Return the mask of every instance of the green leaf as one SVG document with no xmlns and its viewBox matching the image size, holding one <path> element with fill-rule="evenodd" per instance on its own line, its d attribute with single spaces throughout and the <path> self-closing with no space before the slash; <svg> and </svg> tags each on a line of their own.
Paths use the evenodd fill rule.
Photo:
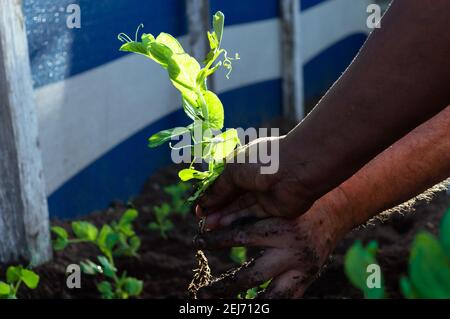
<svg viewBox="0 0 450 319">
<path fill-rule="evenodd" d="M 217 49 L 219 46 L 219 40 L 218 42 L 217 36 L 215 32 L 213 33 L 208 31 L 207 34 L 208 39 L 211 51 L 209 53 L 206 58 L 204 62 L 204 64 L 207 64 L 213 58 L 215 49 Z"/>
<path fill-rule="evenodd" d="M 244 247 L 232 247 L 231 250 L 230 254 L 230 258 L 236 263 L 241 265 L 245 263 L 247 260 L 247 249 Z"/>
<path fill-rule="evenodd" d="M 161 145 L 169 141 L 173 138 L 184 134 L 189 132 L 189 128 L 185 127 L 178 127 L 170 129 L 161 131 L 153 135 L 148 139 L 149 145 L 149 147 L 153 148 Z"/>
<path fill-rule="evenodd" d="M 245 295 L 245 299 L 255 299 L 257 296 L 258 292 L 257 288 L 252 288 L 247 290 Z"/>
<path fill-rule="evenodd" d="M 122 216 L 119 221 L 119 224 L 123 225 L 126 224 L 131 224 L 138 216 L 138 211 L 135 209 L 127 209 Z"/>
<path fill-rule="evenodd" d="M 136 296 L 140 295 L 143 289 L 143 282 L 140 280 L 130 277 L 126 279 L 124 285 L 124 290 L 131 296 Z"/>
<path fill-rule="evenodd" d="M 196 84 L 196 80 L 197 76 L 200 71 L 200 65 L 194 58 L 187 54 L 180 54 L 176 55 L 173 55 L 168 62 L 168 68 L 169 76 L 173 84 L 182 94 L 183 98 L 187 100 L 192 106 L 197 105 L 197 95 L 195 91 Z"/>
<path fill-rule="evenodd" d="M 65 249 L 69 243 L 69 241 L 65 241 L 64 239 L 58 238 L 52 242 L 53 249 L 56 251 L 61 251 Z"/>
<path fill-rule="evenodd" d="M 131 250 L 132 250 L 132 254 L 135 254 L 138 250 L 140 248 L 141 242 L 140 238 L 136 236 L 130 238 L 130 242 L 129 242 Z"/>
<path fill-rule="evenodd" d="M 218 42 L 218 46 L 219 48 L 222 40 L 224 26 L 224 22 L 225 18 L 223 13 L 221 11 L 217 11 L 215 15 L 213 17 L 213 26 L 215 33 L 217 37 Z"/>
<path fill-rule="evenodd" d="M 259 286 L 259 288 L 263 290 L 267 288 L 270 284 L 272 280 L 273 279 L 270 279 L 268 280 Z"/>
<path fill-rule="evenodd" d="M 63 228 L 58 226 L 51 227 L 51 231 L 56 235 L 56 239 L 52 241 L 52 244 L 55 251 L 60 251 L 64 249 L 69 244 L 68 235 L 67 231 Z"/>
<path fill-rule="evenodd" d="M 368 266 L 372 264 L 377 264 L 375 257 L 376 247 L 375 243 L 369 244 L 367 249 L 365 249 L 360 241 L 356 241 L 346 253 L 344 265 L 346 274 L 354 286 L 355 286 L 364 292 L 365 298 L 372 299 L 379 299 L 383 298 L 385 294 L 382 280 L 380 288 L 369 288 L 367 284 L 368 273 L 367 270 Z"/>
<path fill-rule="evenodd" d="M 11 292 L 11 288 L 10 285 L 4 282 L 0 281 L 0 297 L 4 296 L 8 296 Z"/>
<path fill-rule="evenodd" d="M 194 121 L 202 117 L 201 116 L 201 115 L 197 108 L 188 101 L 187 100 L 183 98 L 182 101 L 183 109 L 188 117 L 192 119 Z M 189 132 L 189 127 L 187 127 L 187 128 Z"/>
<path fill-rule="evenodd" d="M 59 238 L 68 240 L 68 235 L 67 231 L 63 228 L 58 226 L 53 226 L 52 228 L 51 226 L 51 231 Z"/>
<path fill-rule="evenodd" d="M 167 68 L 173 54 L 172 50 L 164 44 L 155 41 L 148 44 L 147 48 L 149 55 L 149 57 L 162 66 L 162 67 Z"/>
<path fill-rule="evenodd" d="M 119 50 L 123 52 L 127 52 L 139 54 L 149 57 L 149 53 L 148 52 L 147 47 L 144 43 L 140 42 L 136 42 L 132 41 L 134 42 L 129 42 L 122 45 Z"/>
<path fill-rule="evenodd" d="M 155 39 L 153 35 L 152 34 L 144 33 L 143 33 L 141 37 L 141 41 L 147 48 L 148 46 L 148 45 L 154 41 L 155 41 Z"/>
<path fill-rule="evenodd" d="M 90 275 L 102 274 L 103 272 L 103 271 L 102 267 L 96 264 L 90 260 L 85 260 L 87 261 L 81 261 L 80 263 L 80 267 L 83 273 Z"/>
<path fill-rule="evenodd" d="M 24 283 L 28 288 L 33 289 L 37 288 L 37 287 L 39 283 L 39 275 L 32 271 L 27 269 L 22 269 L 21 274 L 21 278 Z"/>
<path fill-rule="evenodd" d="M 450 262 L 445 253 L 443 248 L 435 237 L 428 233 L 422 232 L 417 235 L 413 243 L 409 263 L 409 280 L 420 298 L 446 299 L 450 298 Z"/>
<path fill-rule="evenodd" d="M 12 266 L 8 267 L 6 275 L 8 283 L 13 284 L 17 282 L 21 279 L 21 274 L 23 267 L 21 266 Z"/>
<path fill-rule="evenodd" d="M 100 263 L 100 264 L 102 267 L 104 275 L 111 278 L 114 277 L 115 273 L 117 272 L 117 270 L 109 261 L 105 256 L 98 256 L 97 258 Z"/>
<path fill-rule="evenodd" d="M 400 282 L 400 286 L 403 296 L 408 299 L 417 299 L 418 297 L 416 292 L 414 288 L 408 278 L 404 277 L 401 277 Z"/>
<path fill-rule="evenodd" d="M 84 240 L 93 241 L 97 240 L 98 233 L 98 229 L 92 224 L 88 222 L 82 221 L 75 221 L 77 222 L 72 222 L 72 229 L 77 238 Z"/>
<path fill-rule="evenodd" d="M 122 216 L 117 224 L 118 225 L 113 225 L 114 230 L 121 233 L 124 237 L 125 242 L 127 237 L 130 237 L 135 235 L 135 233 L 133 229 L 133 222 L 138 216 L 138 211 L 135 209 L 128 209 Z"/>
<path fill-rule="evenodd" d="M 212 158 L 215 161 L 220 161 L 224 159 L 231 154 L 235 150 L 236 146 L 240 144 L 240 141 L 238 135 L 237 130 L 233 129 L 230 129 L 225 132 L 217 136 L 212 140 L 214 142 L 209 143 L 205 149 L 205 154 L 207 154 L 207 158 L 210 159 Z"/>
<path fill-rule="evenodd" d="M 208 172 L 201 172 L 194 169 L 182 169 L 178 174 L 181 180 L 183 181 L 187 181 L 193 179 L 199 179 L 201 180 L 207 177 L 208 176 Z"/>
<path fill-rule="evenodd" d="M 101 294 L 103 299 L 113 299 L 114 295 L 111 283 L 107 281 L 103 281 L 99 283 L 98 282 L 97 289 Z"/>
<path fill-rule="evenodd" d="M 223 128 L 224 122 L 224 111 L 222 103 L 215 93 L 207 90 L 204 94 L 204 99 L 206 103 L 208 111 L 208 118 L 209 124 L 211 129 L 220 130 Z"/>
<path fill-rule="evenodd" d="M 156 39 L 157 42 L 162 44 L 169 48 L 172 52 L 174 54 L 181 54 L 185 53 L 184 49 L 183 48 L 176 38 L 167 33 L 161 32 Z"/>
<path fill-rule="evenodd" d="M 169 204 L 167 203 L 163 203 L 162 205 L 158 206 L 154 206 L 154 209 L 156 220 L 161 222 L 169 216 L 171 212 L 171 208 Z"/>
<path fill-rule="evenodd" d="M 445 252 L 447 256 L 447 258 L 450 258 L 450 208 L 449 208 L 443 218 L 440 225 L 440 241 Z"/>
<path fill-rule="evenodd" d="M 114 248 L 120 239 L 118 234 L 115 232 L 113 230 L 109 225 L 104 225 L 101 230 L 99 235 L 98 238 L 97 242 L 100 249 L 105 255 L 112 256 L 112 253 Z"/>
</svg>

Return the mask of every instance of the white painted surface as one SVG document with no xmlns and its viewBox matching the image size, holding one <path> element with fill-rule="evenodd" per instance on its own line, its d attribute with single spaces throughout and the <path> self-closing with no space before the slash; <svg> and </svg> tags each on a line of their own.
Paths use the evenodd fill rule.
<svg viewBox="0 0 450 319">
<path fill-rule="evenodd" d="M 369 33 L 366 24 L 367 15 L 366 10 L 367 6 L 373 1 L 369 0 L 329 0 L 320 5 L 315 6 L 305 11 L 302 15 L 301 20 L 303 59 L 303 64 L 307 63 L 319 53 L 333 44 L 351 34 L 363 32 Z"/>
<path fill-rule="evenodd" d="M 177 109 L 180 104 L 179 94 L 169 83 L 166 72 L 159 66 L 141 56 L 129 55 L 122 58 L 70 78 L 64 81 L 48 85 L 35 91 L 38 113 L 45 174 L 48 195 L 59 188 L 62 184 L 115 146 L 143 128 Z M 234 63 L 234 69 L 228 81 L 223 70 L 215 77 L 215 89 L 220 93 L 281 77 L 280 24 L 278 18 L 249 23 L 230 26 L 224 29 L 223 47 L 230 49 L 230 57 L 237 51 L 242 59 Z M 365 32 L 366 7 L 370 0 L 331 0 L 305 11 L 301 17 L 302 48 L 303 63 L 307 62 L 329 46 L 352 33 Z M 188 38 L 184 36 L 179 39 L 186 48 Z"/>
</svg>

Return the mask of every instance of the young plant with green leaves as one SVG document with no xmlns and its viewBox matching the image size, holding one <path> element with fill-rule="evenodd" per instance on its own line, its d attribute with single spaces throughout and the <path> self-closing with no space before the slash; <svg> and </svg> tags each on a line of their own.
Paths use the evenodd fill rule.
<svg viewBox="0 0 450 319">
<path fill-rule="evenodd" d="M 170 196 L 171 200 L 170 205 L 172 210 L 174 214 L 179 215 L 184 218 L 190 212 L 191 206 L 187 201 L 188 195 L 188 191 L 192 188 L 188 183 L 180 182 L 175 184 L 164 187 L 164 192 Z"/>
<path fill-rule="evenodd" d="M 400 288 L 405 298 L 412 299 L 450 299 L 450 208 L 441 221 L 439 239 L 427 232 L 420 232 L 415 238 L 412 245 L 409 261 L 408 276 L 400 278 Z M 366 298 L 382 298 L 387 297 L 382 284 L 380 288 L 368 288 L 366 282 L 368 274 L 366 271 L 368 264 L 377 264 L 375 257 L 376 243 L 371 243 L 365 249 L 360 242 L 356 242 L 348 251 L 345 258 L 345 271 L 350 280 L 355 286 L 363 291 Z"/>
<path fill-rule="evenodd" d="M 227 78 L 232 70 L 232 61 L 240 57 L 236 54 L 234 58 L 229 57 L 227 51 L 221 47 L 224 28 L 224 14 L 219 11 L 213 17 L 213 31 L 207 33 L 210 50 L 201 66 L 197 60 L 189 55 L 175 38 L 166 33 L 160 33 L 156 38 L 151 34 L 143 34 L 138 41 L 138 28 L 134 41 L 124 33 L 119 34 L 119 40 L 125 43 L 121 46 L 120 51 L 136 53 L 151 59 L 167 70 L 171 82 L 181 94 L 183 108 L 186 114 L 193 122 L 186 127 L 178 127 L 161 131 L 155 134 L 149 138 L 149 147 L 155 147 L 161 145 L 178 136 L 189 133 L 192 141 L 191 150 L 194 154 L 190 167 L 180 171 L 179 176 L 182 181 L 187 181 L 193 179 L 199 180 L 196 191 L 188 200 L 194 202 L 200 195 L 223 171 L 225 159 L 231 154 L 240 143 L 236 129 L 230 129 L 217 135 L 224 127 L 224 111 L 222 103 L 216 94 L 207 88 L 207 79 L 221 67 L 228 69 Z M 196 162 L 208 162 L 208 169 L 200 172 L 193 167 Z"/>
<path fill-rule="evenodd" d="M 85 221 L 76 221 L 72 222 L 72 228 L 75 238 L 70 238 L 68 232 L 63 228 L 58 226 L 52 227 L 52 231 L 56 236 L 53 242 L 53 246 L 56 251 L 64 250 L 70 244 L 88 243 L 96 246 L 103 255 L 97 256 L 98 264 L 90 260 L 82 261 L 80 265 L 83 272 L 89 275 L 101 275 L 106 278 L 98 284 L 97 288 L 103 298 L 108 299 L 125 299 L 138 296 L 141 292 L 143 287 L 143 282 L 133 277 L 128 277 L 126 272 L 119 274 L 114 261 L 114 257 L 131 256 L 138 256 L 137 252 L 141 243 L 133 228 L 133 222 L 138 216 L 137 210 L 133 209 L 127 209 L 120 219 L 109 224 L 103 225 L 100 230 L 94 225 Z"/>
<path fill-rule="evenodd" d="M 378 265 L 376 258 L 376 254 L 378 250 L 378 245 L 376 241 L 372 241 L 365 247 L 358 239 L 347 252 L 345 256 L 345 272 L 352 284 L 363 292 L 365 298 L 370 299 L 381 299 L 385 297 L 385 293 L 383 279 L 381 276 L 380 281 L 380 287 L 372 287 L 367 284 L 367 280 L 369 275 L 368 269 L 369 265 Z"/>
<path fill-rule="evenodd" d="M 172 210 L 168 203 L 164 203 L 159 206 L 154 206 L 154 214 L 155 220 L 148 225 L 150 230 L 159 232 L 162 238 L 167 239 L 167 233 L 174 228 L 173 222 L 170 219 L 170 217 Z"/>
<path fill-rule="evenodd" d="M 36 289 L 39 283 L 39 276 L 34 272 L 19 265 L 20 266 L 12 266 L 8 267 L 6 274 L 6 282 L 0 281 L 0 299 L 17 299 L 17 295 L 22 283 L 30 289 Z"/>
</svg>

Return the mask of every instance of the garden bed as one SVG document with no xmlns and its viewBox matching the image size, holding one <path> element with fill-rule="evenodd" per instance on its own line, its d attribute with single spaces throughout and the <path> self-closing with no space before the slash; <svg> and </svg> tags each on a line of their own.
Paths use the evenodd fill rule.
<svg viewBox="0 0 450 319">
<path fill-rule="evenodd" d="M 185 218 L 174 216 L 175 227 L 168 235 L 168 239 L 162 239 L 157 232 L 151 232 L 147 226 L 153 219 L 152 208 L 169 199 L 162 189 L 166 185 L 177 183 L 177 168 L 172 166 L 162 170 L 149 179 L 138 196 L 131 201 L 140 213 L 135 223 L 136 231 L 143 243 L 139 251 L 139 258 L 128 257 L 116 259 L 119 270 L 127 270 L 128 274 L 144 281 L 144 290 L 140 298 L 185 298 L 188 284 L 192 277 L 192 270 L 196 265 L 192 240 L 198 227 L 194 216 L 190 215 Z M 398 283 L 400 276 L 406 272 L 409 247 L 414 235 L 420 230 L 427 230 L 433 233 L 438 231 L 439 222 L 448 204 L 448 196 L 442 192 L 430 203 L 417 203 L 414 212 L 403 215 L 395 214 L 385 221 L 361 228 L 352 232 L 341 242 L 317 281 L 310 288 L 304 297 L 309 298 L 361 298 L 361 293 L 350 285 L 343 271 L 343 255 L 355 239 L 361 239 L 365 242 L 376 239 L 380 246 L 378 259 L 385 275 L 387 292 L 392 297 L 400 297 Z M 95 259 L 99 252 L 88 244 L 70 245 L 65 251 L 55 253 L 53 261 L 35 269 L 42 278 L 39 287 L 33 291 L 22 289 L 19 298 L 99 298 L 94 277 L 82 275 L 82 289 L 70 289 L 66 288 L 65 270 L 68 264 L 77 263 L 88 258 Z M 126 208 L 126 203 L 114 202 L 107 210 L 93 213 L 83 218 L 99 226 L 119 218 Z M 218 274 L 234 265 L 229 256 L 229 251 L 207 253 L 213 274 Z M 70 221 L 53 221 L 53 225 L 58 225 L 70 229 Z"/>
</svg>

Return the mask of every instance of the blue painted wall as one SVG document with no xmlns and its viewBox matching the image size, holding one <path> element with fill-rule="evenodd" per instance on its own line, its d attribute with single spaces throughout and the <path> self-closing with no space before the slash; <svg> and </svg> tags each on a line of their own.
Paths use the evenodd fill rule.
<svg viewBox="0 0 450 319">
<path fill-rule="evenodd" d="M 117 36 L 120 32 L 124 32 L 134 37 L 137 26 L 141 23 L 145 24 L 145 32 L 158 34 L 162 31 L 178 36 L 186 33 L 186 25 L 184 1 L 176 0 L 153 1 L 129 0 L 23 0 L 23 8 L 28 36 L 31 63 L 34 86 L 38 87 L 61 80 L 99 66 L 118 58 L 122 57 L 125 53 L 117 51 L 120 46 Z M 69 4 L 79 4 L 81 8 L 81 29 L 68 29 L 66 23 L 67 16 L 66 9 Z"/>
<path fill-rule="evenodd" d="M 145 32 L 157 33 L 164 31 L 179 36 L 186 33 L 186 25 L 184 1 L 180 0 L 148 1 L 134 0 L 23 0 L 23 7 L 26 18 L 32 72 L 35 89 L 62 80 L 99 66 L 124 56 L 118 49 L 120 44 L 117 38 L 117 33 L 124 32 L 132 36 L 140 22 L 145 23 Z M 126 200 L 139 192 L 146 179 L 160 167 L 170 162 L 170 149 L 148 149 L 147 138 L 156 131 L 169 127 L 185 124 L 186 118 L 180 109 L 150 125 L 133 135 L 84 169 L 68 181 L 48 198 L 51 217 L 71 218 L 83 215 L 95 209 L 103 209 L 114 199 Z M 225 106 L 226 118 L 225 127 L 242 127 L 257 126 L 281 114 L 281 80 L 278 79 L 240 88 L 220 95 Z M 305 100 L 312 99 L 324 92 L 336 79 L 350 62 L 365 39 L 365 35 L 352 35 L 329 48 L 304 66 Z M 220 10 L 226 14 L 227 25 L 231 25 L 274 18 L 279 14 L 278 0 L 251 1 L 247 0 L 211 0 L 211 13 Z M 66 28 L 66 6 L 73 3 L 79 4 L 82 9 L 82 29 L 71 29 Z M 302 10 L 306 10 L 327 0 L 301 0 Z M 258 112 L 255 112 L 254 104 L 258 106 Z"/>
<path fill-rule="evenodd" d="M 128 200 L 131 196 L 138 193 L 147 178 L 159 168 L 170 163 L 170 150 L 166 145 L 156 149 L 148 149 L 147 144 L 148 137 L 157 132 L 168 127 L 187 125 L 185 113 L 181 109 L 152 124 L 130 137 L 83 170 L 67 182 L 58 190 L 51 195 L 48 200 L 51 216 L 62 218 L 71 218 L 83 215 L 92 210 L 104 208 L 114 199 Z M 274 80 L 253 85 L 219 95 L 225 107 L 225 127 L 255 127 L 281 114 L 281 80 Z M 254 105 L 258 105 L 258 112 L 254 112 Z"/>
</svg>

